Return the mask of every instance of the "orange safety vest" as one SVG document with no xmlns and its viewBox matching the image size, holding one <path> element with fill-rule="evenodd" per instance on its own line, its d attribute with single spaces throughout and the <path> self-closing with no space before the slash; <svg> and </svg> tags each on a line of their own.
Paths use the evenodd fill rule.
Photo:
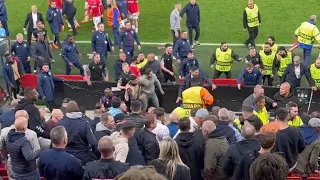
<svg viewBox="0 0 320 180">
<path fill-rule="evenodd" d="M 121 20 L 120 12 L 117 6 L 118 5 L 112 5 L 111 8 L 110 7 L 107 11 L 107 18 L 108 18 L 107 22 L 109 26 L 113 26 L 113 20 L 114 16 L 113 12 L 115 8 L 116 9 L 118 10 L 118 22 L 122 21 Z"/>
</svg>

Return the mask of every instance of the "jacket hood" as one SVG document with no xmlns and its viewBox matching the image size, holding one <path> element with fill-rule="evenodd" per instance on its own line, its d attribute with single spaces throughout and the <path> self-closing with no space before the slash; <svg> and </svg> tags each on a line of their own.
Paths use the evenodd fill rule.
<svg viewBox="0 0 320 180">
<path fill-rule="evenodd" d="M 106 127 L 100 122 L 96 125 L 96 131 L 103 131 L 107 130 L 108 131 L 112 131 Z"/>
<path fill-rule="evenodd" d="M 71 119 L 77 119 L 83 117 L 82 113 L 80 112 L 73 112 L 69 113 L 66 113 L 66 116 Z"/>
<path fill-rule="evenodd" d="M 34 105 L 34 101 L 29 99 L 23 99 L 20 101 L 19 102 L 16 108 L 17 110 L 21 110 L 25 108 L 26 106 L 30 105 Z"/>
<path fill-rule="evenodd" d="M 13 142 L 23 137 L 25 137 L 25 133 L 21 132 L 17 132 L 13 129 L 11 129 L 8 134 L 8 141 L 12 143 Z"/>
<path fill-rule="evenodd" d="M 259 151 L 261 147 L 261 146 L 260 142 L 256 139 L 246 139 L 241 141 L 240 141 L 235 144 L 236 148 L 241 154 L 245 154 L 248 150 L 255 150 Z"/>
<path fill-rule="evenodd" d="M 220 127 L 222 126 L 218 126 L 215 130 L 208 134 L 208 138 L 220 138 L 225 137 L 225 133 L 224 126 Z"/>
<path fill-rule="evenodd" d="M 111 134 L 110 137 L 112 139 L 115 146 L 123 143 L 128 143 L 128 139 L 121 137 L 120 136 L 120 132 L 115 132 Z"/>
<path fill-rule="evenodd" d="M 300 129 L 303 136 L 305 140 L 305 141 L 308 145 L 312 143 L 314 141 L 319 138 L 319 134 L 311 127 L 306 125 L 302 125 L 304 126 L 300 126 L 299 129 Z"/>
<path fill-rule="evenodd" d="M 190 147 L 193 143 L 193 137 L 194 133 L 190 132 L 181 132 L 177 135 L 176 139 L 175 139 L 178 145 L 184 147 Z"/>
</svg>

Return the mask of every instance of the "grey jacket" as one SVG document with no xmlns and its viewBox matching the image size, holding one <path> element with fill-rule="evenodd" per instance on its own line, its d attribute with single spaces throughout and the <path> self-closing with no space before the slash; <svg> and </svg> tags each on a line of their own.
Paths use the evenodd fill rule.
<svg viewBox="0 0 320 180">
<path fill-rule="evenodd" d="M 318 137 L 318 139 L 305 148 L 303 152 L 299 154 L 296 167 L 295 166 L 295 170 L 301 173 L 312 173 L 316 170 L 318 169 L 318 159 L 320 151 L 320 140 Z"/>
<path fill-rule="evenodd" d="M 148 79 L 146 75 L 144 75 L 141 77 L 139 82 L 141 86 L 141 92 L 143 93 L 152 94 L 150 93 L 155 93 L 155 82 L 160 91 L 163 91 L 161 86 L 160 82 L 155 74 L 152 74 L 152 78 L 150 79 Z"/>
<path fill-rule="evenodd" d="M 254 97 L 252 93 L 251 95 L 250 95 L 243 101 L 243 105 L 248 106 L 252 106 L 254 103 Z M 270 98 L 266 96 L 265 95 L 266 104 L 270 104 L 269 105 L 273 103 L 275 101 Z"/>
<path fill-rule="evenodd" d="M 170 24 L 171 30 L 174 30 L 175 32 L 179 30 L 180 30 L 180 16 L 179 12 L 175 9 L 171 12 L 170 19 Z"/>
</svg>

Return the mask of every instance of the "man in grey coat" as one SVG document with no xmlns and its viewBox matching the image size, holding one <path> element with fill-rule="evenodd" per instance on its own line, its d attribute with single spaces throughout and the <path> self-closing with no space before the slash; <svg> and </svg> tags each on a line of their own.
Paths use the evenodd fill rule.
<svg viewBox="0 0 320 180">
<path fill-rule="evenodd" d="M 49 69 L 51 69 L 51 63 L 53 60 L 53 58 L 48 41 L 45 41 L 44 36 L 45 35 L 41 33 L 39 34 L 38 35 L 38 39 L 34 46 L 32 50 L 32 57 L 35 59 L 37 67 L 37 73 L 39 73 L 41 68 L 43 64 L 47 64 L 49 65 Z"/>
<path fill-rule="evenodd" d="M 250 95 L 244 100 L 242 105 L 245 106 L 252 106 L 254 102 L 254 98 L 256 97 L 264 94 L 264 90 L 262 86 L 260 85 L 256 85 L 254 89 L 254 90 L 253 94 Z M 276 107 L 277 105 L 277 103 L 273 100 L 270 98 L 266 96 L 265 95 L 266 104 L 271 106 L 272 104 L 272 107 Z"/>
</svg>

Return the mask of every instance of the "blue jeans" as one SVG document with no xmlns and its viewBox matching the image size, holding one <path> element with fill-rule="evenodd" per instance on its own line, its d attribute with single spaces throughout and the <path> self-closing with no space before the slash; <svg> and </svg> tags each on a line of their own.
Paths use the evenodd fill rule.
<svg viewBox="0 0 320 180">
<path fill-rule="evenodd" d="M 38 169 L 36 169 L 36 170 L 27 174 L 20 174 L 14 173 L 14 179 L 17 180 L 40 180 L 40 175 Z"/>
<path fill-rule="evenodd" d="M 134 55 L 134 48 L 132 47 L 125 47 L 124 46 L 123 51 L 126 55 L 126 62 L 129 64 L 131 64 L 133 55 Z"/>
<path fill-rule="evenodd" d="M 100 54 L 100 58 L 102 63 L 106 65 L 107 57 L 108 56 L 104 55 Z M 106 54 L 107 54 L 107 53 L 106 52 Z"/>
<path fill-rule="evenodd" d="M 80 61 L 75 61 L 77 62 L 73 62 L 73 66 L 79 69 L 80 71 L 80 75 L 83 76 L 84 76 L 84 70 L 82 64 L 81 65 Z M 71 73 L 72 68 L 67 62 L 66 64 L 66 75 L 70 75 Z"/>
<path fill-rule="evenodd" d="M 2 23 L 1 21 L 2 25 L 6 32 L 6 36 L 9 37 L 10 34 L 9 31 L 7 23 L 7 21 L 2 21 Z"/>
<path fill-rule="evenodd" d="M 304 65 L 308 68 L 310 65 L 310 59 L 312 52 L 312 48 L 310 49 L 303 49 L 304 57 Z"/>
</svg>

